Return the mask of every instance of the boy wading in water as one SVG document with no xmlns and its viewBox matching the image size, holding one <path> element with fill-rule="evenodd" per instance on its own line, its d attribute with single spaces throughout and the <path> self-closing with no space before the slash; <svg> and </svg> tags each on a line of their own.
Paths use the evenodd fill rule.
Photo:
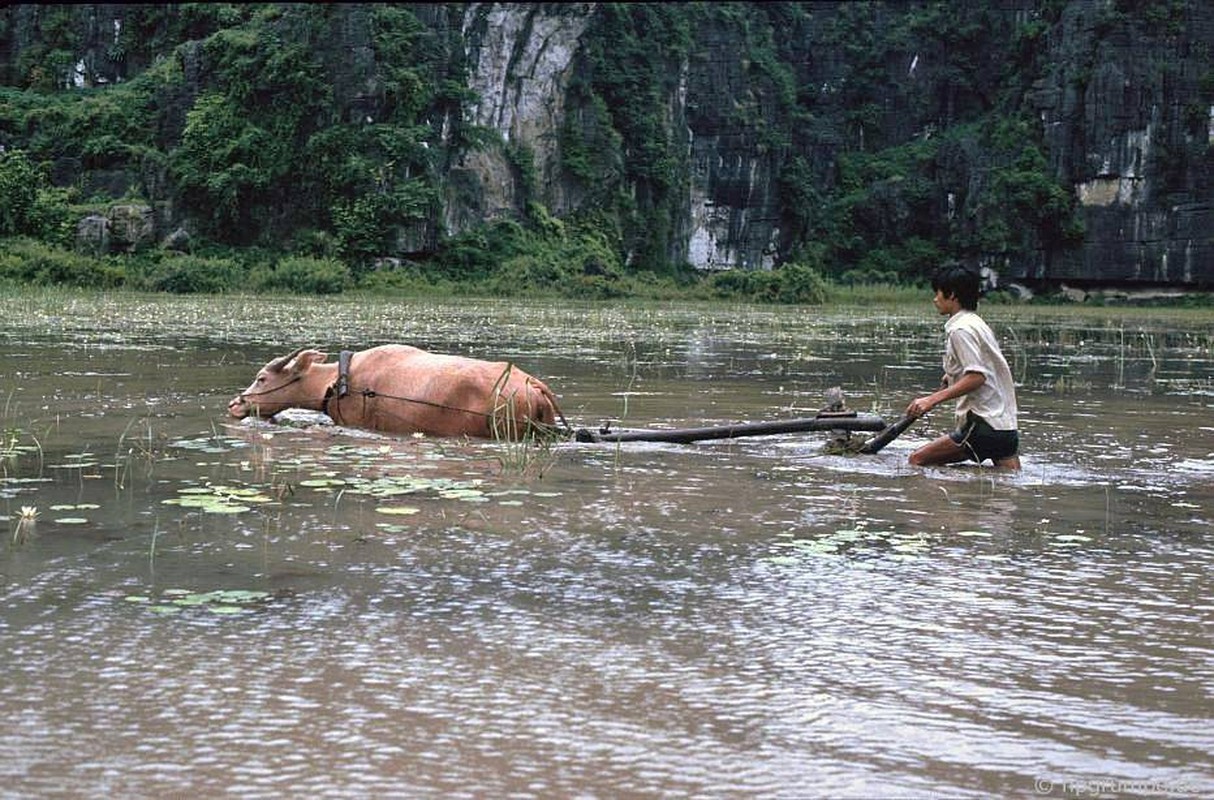
<svg viewBox="0 0 1214 800">
<path fill-rule="evenodd" d="M 957 430 L 913 451 L 909 463 L 919 466 L 942 465 L 970 460 L 981 463 L 988 458 L 1000 468 L 1020 469 L 1016 396 L 1010 370 L 990 327 L 976 312 L 980 289 L 978 273 L 956 264 L 949 264 L 941 268 L 933 278 L 934 304 L 940 315 L 949 317 L 945 325 L 946 342 L 943 362 L 944 376 L 941 388 L 933 393 L 916 398 L 908 405 L 906 414 L 914 418 L 921 417 L 943 402 L 956 399 Z"/>
</svg>

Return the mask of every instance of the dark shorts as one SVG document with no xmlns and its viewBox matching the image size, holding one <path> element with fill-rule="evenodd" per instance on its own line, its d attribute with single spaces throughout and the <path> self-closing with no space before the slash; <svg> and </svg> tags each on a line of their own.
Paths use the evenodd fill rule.
<svg viewBox="0 0 1214 800">
<path fill-rule="evenodd" d="M 1016 456 L 1019 448 L 1019 436 L 1017 430 L 997 430 L 979 416 L 970 413 L 967 417 L 965 424 L 949 435 L 953 441 L 967 451 L 970 458 L 979 463 L 986 459 L 996 461 Z"/>
</svg>

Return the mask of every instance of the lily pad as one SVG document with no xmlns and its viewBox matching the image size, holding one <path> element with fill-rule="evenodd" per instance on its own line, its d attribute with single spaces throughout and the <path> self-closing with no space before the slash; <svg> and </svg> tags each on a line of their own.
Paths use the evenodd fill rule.
<svg viewBox="0 0 1214 800">
<path fill-rule="evenodd" d="M 337 486 L 344 486 L 346 481 L 334 478 L 316 478 L 303 480 L 299 482 L 299 486 L 309 488 L 327 488 Z"/>
<path fill-rule="evenodd" d="M 162 503 L 196 509 L 204 513 L 217 514 L 236 514 L 252 510 L 248 504 L 272 503 L 273 499 L 255 488 L 220 485 L 205 487 L 185 487 L 178 490 L 180 496 L 163 500 Z"/>
<path fill-rule="evenodd" d="M 201 508 L 203 513 L 218 514 L 237 514 L 246 512 L 251 510 L 250 506 L 235 505 L 223 503 L 214 503 Z"/>
<path fill-rule="evenodd" d="M 244 613 L 247 609 L 241 606 L 223 605 L 208 605 L 208 609 L 211 613 L 224 615 L 239 614 Z"/>
<path fill-rule="evenodd" d="M 442 491 L 438 495 L 443 499 L 451 499 L 469 502 L 487 502 L 489 498 L 486 497 L 484 492 L 477 489 L 467 488 L 462 488 Z"/>
<path fill-rule="evenodd" d="M 271 594 L 265 591 L 237 589 L 216 590 L 209 592 L 193 592 L 183 589 L 165 589 L 157 600 L 147 595 L 130 595 L 124 598 L 127 602 L 143 604 L 148 604 L 149 610 L 161 614 L 173 614 L 189 608 L 205 608 L 213 613 L 222 614 L 235 614 L 246 610 L 271 598 Z"/>
<path fill-rule="evenodd" d="M 801 563 L 797 558 L 786 556 L 776 556 L 763 559 L 763 562 L 769 564 L 777 566 L 794 566 Z"/>
<path fill-rule="evenodd" d="M 380 506 L 375 510 L 379 513 L 389 515 L 411 515 L 419 513 L 421 509 L 413 506 Z"/>
</svg>

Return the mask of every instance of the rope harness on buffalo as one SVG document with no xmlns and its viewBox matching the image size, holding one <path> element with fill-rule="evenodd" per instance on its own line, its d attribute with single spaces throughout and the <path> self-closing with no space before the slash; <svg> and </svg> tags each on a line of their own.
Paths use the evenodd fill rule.
<svg viewBox="0 0 1214 800">
<path fill-rule="evenodd" d="M 380 392 L 369 387 L 357 388 L 351 386 L 350 367 L 353 351 L 343 350 L 339 353 L 338 366 L 338 376 L 336 382 L 326 390 L 321 408 L 326 415 L 335 418 L 334 414 L 330 412 L 330 403 L 335 400 L 339 401 L 353 395 L 361 397 L 365 403 L 367 399 L 385 399 L 422 405 L 446 411 L 487 418 L 494 426 L 498 417 L 496 410 L 487 412 L 452 406 L 432 401 Z M 559 408 L 554 403 L 553 408 L 561 422 L 560 426 L 530 419 L 526 419 L 526 424 L 540 431 L 570 435 L 573 430 Z M 512 365 L 508 365 L 498 385 L 502 384 L 509 375 Z M 495 395 L 501 397 L 500 391 Z"/>
</svg>

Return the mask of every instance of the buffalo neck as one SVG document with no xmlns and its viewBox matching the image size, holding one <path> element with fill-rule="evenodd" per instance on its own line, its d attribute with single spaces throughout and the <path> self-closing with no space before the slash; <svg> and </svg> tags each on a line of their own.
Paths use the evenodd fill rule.
<svg viewBox="0 0 1214 800">
<path fill-rule="evenodd" d="M 301 382 L 303 389 L 300 400 L 299 407 L 319 411 L 323 410 L 328 396 L 337 378 L 337 364 L 322 364 L 312 366 L 302 378 Z"/>
</svg>

